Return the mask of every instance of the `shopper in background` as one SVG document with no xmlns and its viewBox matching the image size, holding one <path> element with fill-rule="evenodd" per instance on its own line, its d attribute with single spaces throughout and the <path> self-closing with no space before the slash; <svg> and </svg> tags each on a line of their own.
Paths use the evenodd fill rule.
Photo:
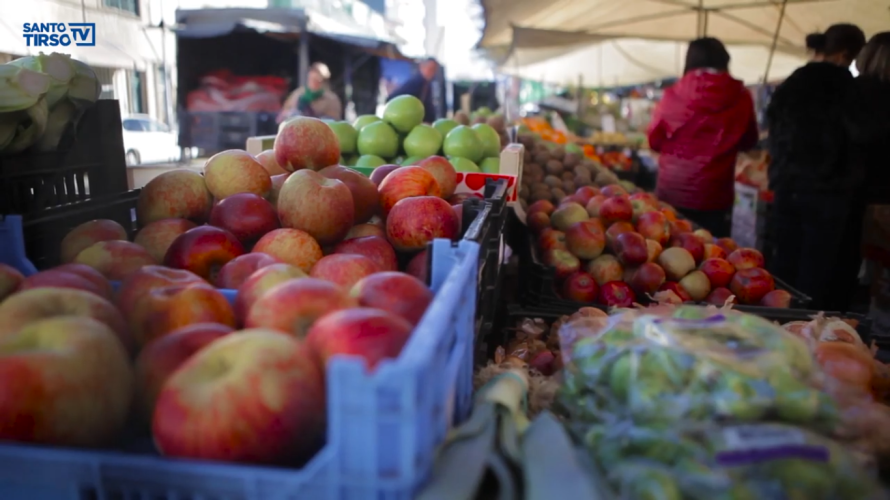
<svg viewBox="0 0 890 500">
<path fill-rule="evenodd" d="M 425 111 L 424 122 L 430 124 L 436 120 L 436 113 L 435 104 L 433 98 L 433 82 L 438 72 L 439 68 L 438 62 L 432 58 L 427 58 L 420 62 L 417 73 L 396 89 L 388 96 L 388 101 L 396 97 L 404 95 L 411 95 L 418 98 L 424 105 Z"/>
<path fill-rule="evenodd" d="M 824 34 L 808 37 L 821 57 L 796 70 L 775 91 L 767 110 L 771 163 L 768 171 L 770 188 L 774 193 L 772 223 L 775 254 L 770 266 L 773 273 L 812 298 L 812 309 L 847 311 L 852 290 L 838 285 L 849 282 L 850 266 L 838 265 L 841 259 L 857 254 L 860 242 L 849 230 L 857 215 L 856 190 L 862 180 L 862 169 L 851 168 L 847 158 L 850 146 L 844 124 L 845 102 L 854 82 L 849 67 L 866 42 L 863 30 L 851 24 L 836 24 L 828 28 Z"/>
<path fill-rule="evenodd" d="M 807 52 L 810 58 L 810 60 L 816 62 L 824 60 L 825 54 L 823 53 L 824 47 L 824 34 L 818 33 L 807 35 L 805 40 Z"/>
<path fill-rule="evenodd" d="M 339 98 L 335 93 L 328 89 L 327 84 L 330 78 L 330 71 L 324 63 L 313 63 L 308 70 L 306 85 L 295 90 L 287 97 L 277 118 L 278 124 L 293 116 L 306 116 L 323 119 L 342 120 L 342 104 Z"/>
<path fill-rule="evenodd" d="M 648 132 L 649 147 L 660 154 L 656 193 L 659 199 L 673 206 L 692 221 L 707 229 L 716 237 L 730 236 L 736 159 L 738 151 L 752 148 L 759 140 L 752 97 L 741 81 L 734 79 L 728 72 L 730 57 L 724 45 L 716 38 L 701 38 L 691 42 L 687 51 L 684 75 L 678 82 L 666 90 L 654 113 Z"/>
</svg>

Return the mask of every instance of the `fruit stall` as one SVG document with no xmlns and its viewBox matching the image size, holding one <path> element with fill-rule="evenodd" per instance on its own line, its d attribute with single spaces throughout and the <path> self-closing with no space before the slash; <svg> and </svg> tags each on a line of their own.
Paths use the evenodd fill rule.
<svg viewBox="0 0 890 500">
<path fill-rule="evenodd" d="M 890 373 L 866 317 L 807 309 L 808 298 L 769 273 L 762 254 L 729 238 L 717 239 L 604 164 L 606 157 L 557 136 L 514 129 L 498 113 L 423 124 L 424 106 L 414 97 L 394 98 L 379 116 L 363 115 L 351 124 L 297 116 L 281 124 L 276 135 L 255 137 L 207 159 L 202 170 L 170 169 L 139 190 L 127 190 L 118 103 L 100 100 L 87 67 L 56 53 L 0 66 L 2 90 L 20 98 L 18 107 L 0 112 L 12 132 L 0 155 L 0 492 L 2 500 L 46 500 L 96 498 L 221 499 L 665 498 L 883 499 L 881 478 L 890 444 Z M 50 118 L 61 105 L 77 111 L 53 124 Z M 44 139 L 54 126 L 62 130 L 60 141 Z"/>
</svg>

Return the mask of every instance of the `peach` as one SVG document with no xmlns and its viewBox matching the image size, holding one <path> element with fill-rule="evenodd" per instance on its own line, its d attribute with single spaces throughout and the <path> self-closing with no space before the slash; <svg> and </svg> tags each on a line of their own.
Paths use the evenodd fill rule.
<svg viewBox="0 0 890 500">
<path fill-rule="evenodd" d="M 234 310 L 238 321 L 243 324 L 250 309 L 255 301 L 271 289 L 280 284 L 295 279 L 304 278 L 309 276 L 298 267 L 288 264 L 280 263 L 263 267 L 250 275 L 238 289 L 234 306 Z"/>
<path fill-rule="evenodd" d="M 172 218 L 180 218 L 187 219 L 200 224 L 206 221 L 212 207 L 212 197 L 206 186 L 204 178 L 200 174 L 184 169 L 176 169 L 164 173 L 153 179 L 141 189 L 138 199 L 136 211 L 139 224 L 144 227 L 154 221 Z"/>
<path fill-rule="evenodd" d="M 229 289 L 236 289 L 240 287 L 243 282 L 259 269 L 273 264 L 280 263 L 278 259 L 268 254 L 262 253 L 250 253 L 239 256 L 223 265 L 218 274 L 213 284 L 218 288 Z"/>
<path fill-rule="evenodd" d="M 252 155 L 242 150 L 226 150 L 211 156 L 206 162 L 203 169 L 205 181 L 207 188 L 216 200 L 222 200 L 237 193 L 252 193 L 261 197 L 267 197 L 271 189 L 271 180 L 270 175 L 263 166 Z"/>
<path fill-rule="evenodd" d="M 367 177 L 352 169 L 338 165 L 331 165 L 319 171 L 319 174 L 325 177 L 338 180 L 344 183 L 350 191 L 354 207 L 354 224 L 359 224 L 367 222 L 377 212 L 379 204 L 379 194 L 377 190 L 377 186 Z"/>
<path fill-rule="evenodd" d="M 267 328 L 291 334 L 299 338 L 305 337 L 312 324 L 320 318 L 335 311 L 356 307 L 358 302 L 349 296 L 343 288 L 329 281 L 310 277 L 287 281 L 276 286 L 257 299 L 250 308 L 245 321 L 245 328 Z"/>
<path fill-rule="evenodd" d="M 288 177 L 279 194 L 277 208 L 282 227 L 304 231 L 312 236 L 322 245 L 334 244 L 342 240 L 354 224 L 355 216 L 352 194 L 346 184 L 336 179 L 331 179 L 311 170 L 301 170 Z"/>
<path fill-rule="evenodd" d="M 178 218 L 166 219 L 158 220 L 147 225 L 140 230 L 135 237 L 134 242 L 146 249 L 156 262 L 163 262 L 166 253 L 172 243 L 178 236 L 191 229 L 198 226 L 189 220 Z"/>
<path fill-rule="evenodd" d="M 408 321 L 412 326 L 416 326 L 422 318 L 427 308 L 434 298 L 432 291 L 419 279 L 409 274 L 398 272 L 379 272 L 366 277 L 354 285 L 350 291 L 351 296 L 356 299 L 361 307 L 375 308 L 386 311 L 401 317 Z"/>
<path fill-rule="evenodd" d="M 406 320 L 396 315 L 383 310 L 368 308 L 356 308 L 336 312 L 323 317 L 312 326 L 306 338 L 306 343 L 319 359 L 322 366 L 326 366 L 331 358 L 338 355 L 355 356 L 363 358 L 369 370 L 374 370 L 380 362 L 397 357 L 412 334 L 412 325 Z"/>
<path fill-rule="evenodd" d="M 172 285 L 150 289 L 135 301 L 132 313 L 128 319 L 131 330 L 139 345 L 144 346 L 180 328 L 197 323 L 217 323 L 232 327 L 236 326 L 235 316 L 231 305 L 220 291 L 205 283 L 192 283 L 180 285 Z"/>
<path fill-rule="evenodd" d="M 126 229 L 117 222 L 112 220 L 102 219 L 98 219 L 81 224 L 70 231 L 66 235 L 62 240 L 60 246 L 60 258 L 62 263 L 69 263 L 73 262 L 79 253 L 85 249 L 100 241 L 121 240 L 128 241 L 128 235 Z"/>
<path fill-rule="evenodd" d="M 276 136 L 273 146 L 277 163 L 284 169 L 291 172 L 307 169 L 317 171 L 328 166 L 338 164 L 340 156 L 339 142 L 333 130 L 324 122 L 315 118 L 298 116 L 282 123 Z"/>
<path fill-rule="evenodd" d="M 244 253 L 244 249 L 240 242 L 228 231 L 212 226 L 200 226 L 185 232 L 174 240 L 165 257 L 164 264 L 168 267 L 188 270 L 212 283 L 216 278 L 220 270 L 225 264 Z"/>
<path fill-rule="evenodd" d="M 159 264 L 148 251 L 139 245 L 127 241 L 114 240 L 98 242 L 80 252 L 76 258 L 75 263 L 86 265 L 95 269 L 108 279 L 114 281 L 119 281 L 145 266 Z"/>
<path fill-rule="evenodd" d="M 297 267 L 307 273 L 311 268 L 323 255 L 320 245 L 311 235 L 301 230 L 284 228 L 271 231 L 261 238 L 253 247 L 253 252 L 259 252 L 268 254 L 283 262 Z"/>
</svg>

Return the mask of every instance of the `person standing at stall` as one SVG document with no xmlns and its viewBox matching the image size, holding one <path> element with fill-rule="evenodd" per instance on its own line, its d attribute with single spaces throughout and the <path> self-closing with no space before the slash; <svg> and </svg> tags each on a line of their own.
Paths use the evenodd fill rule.
<svg viewBox="0 0 890 500">
<path fill-rule="evenodd" d="M 822 33 L 807 38 L 819 58 L 794 71 L 776 90 L 767 109 L 768 140 L 771 162 L 768 172 L 770 188 L 773 192 L 772 223 L 775 252 L 770 267 L 773 273 L 812 298 L 811 308 L 825 310 L 847 310 L 852 290 L 837 285 L 848 280 L 849 268 L 838 264 L 841 258 L 857 253 L 860 242 L 849 234 L 851 221 L 856 218 L 856 190 L 862 180 L 860 170 L 850 168 L 847 156 L 850 146 L 844 124 L 846 101 L 855 80 L 848 69 L 866 42 L 862 29 L 850 24 L 835 24 Z"/>
<path fill-rule="evenodd" d="M 418 72 L 395 90 L 389 95 L 387 101 L 391 100 L 396 97 L 404 95 L 411 95 L 418 98 L 423 104 L 425 109 L 424 123 L 431 124 L 436 120 L 436 114 L 435 103 L 433 97 L 433 90 L 434 80 L 438 72 L 439 68 L 438 62 L 433 58 L 427 58 L 420 62 L 418 66 Z"/>
<path fill-rule="evenodd" d="M 708 37 L 691 41 L 686 56 L 684 75 L 677 83 L 665 90 L 663 98 L 656 108 L 648 132 L 649 148 L 660 154 L 656 193 L 659 199 L 673 206 L 692 221 L 707 229 L 716 237 L 730 236 L 736 159 L 738 151 L 753 148 L 759 139 L 752 96 L 741 81 L 734 79 L 728 71 L 730 55 L 721 41 Z"/>
<path fill-rule="evenodd" d="M 330 76 L 330 71 L 324 63 L 314 63 L 308 69 L 306 85 L 295 90 L 287 97 L 277 118 L 278 124 L 293 116 L 307 116 L 322 119 L 342 120 L 342 104 L 338 96 L 327 87 Z"/>
</svg>

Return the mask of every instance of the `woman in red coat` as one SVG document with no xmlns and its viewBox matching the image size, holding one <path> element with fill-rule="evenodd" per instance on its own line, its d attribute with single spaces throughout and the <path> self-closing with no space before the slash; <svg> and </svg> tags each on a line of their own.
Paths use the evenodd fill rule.
<svg viewBox="0 0 890 500">
<path fill-rule="evenodd" d="M 684 75 L 677 83 L 667 89 L 654 114 L 648 133 L 649 147 L 660 154 L 658 178 L 656 193 L 659 199 L 673 206 L 689 219 L 707 229 L 716 237 L 730 236 L 736 157 L 739 151 L 753 148 L 759 139 L 752 97 L 741 81 L 734 79 L 728 72 L 730 57 L 724 45 L 716 38 L 701 38 L 691 42 L 687 51 Z"/>
</svg>

